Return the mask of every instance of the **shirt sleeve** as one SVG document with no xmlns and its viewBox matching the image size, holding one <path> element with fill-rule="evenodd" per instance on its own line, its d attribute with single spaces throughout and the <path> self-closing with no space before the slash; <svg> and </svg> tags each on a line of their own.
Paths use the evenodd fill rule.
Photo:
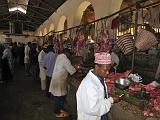
<svg viewBox="0 0 160 120">
<path fill-rule="evenodd" d="M 42 51 L 38 54 L 38 61 L 40 65 L 44 65 L 44 62 L 43 64 L 44 60 L 44 55 Z"/>
<path fill-rule="evenodd" d="M 45 55 L 43 60 L 43 64 L 45 68 L 46 67 L 47 57 L 47 55 Z"/>
<path fill-rule="evenodd" d="M 40 64 L 41 60 L 41 51 L 38 55 L 38 61 Z"/>
<path fill-rule="evenodd" d="M 6 48 L 3 53 L 2 59 L 4 59 L 4 58 L 8 57 L 8 53 Z"/>
<path fill-rule="evenodd" d="M 25 54 L 28 58 L 29 57 L 29 53 L 30 49 L 27 45 L 25 48 Z"/>
<path fill-rule="evenodd" d="M 76 70 L 72 65 L 69 59 L 65 56 L 64 55 L 64 60 L 65 64 L 64 62 L 65 69 L 70 73 L 68 74 L 73 75 L 76 71 Z"/>
</svg>

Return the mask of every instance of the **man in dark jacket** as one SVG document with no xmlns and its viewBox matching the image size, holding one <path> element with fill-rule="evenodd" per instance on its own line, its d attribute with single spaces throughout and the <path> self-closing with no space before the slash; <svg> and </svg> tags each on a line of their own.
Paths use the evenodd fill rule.
<svg viewBox="0 0 160 120">
<path fill-rule="evenodd" d="M 38 53 L 36 49 L 37 45 L 36 43 L 32 43 L 30 53 L 29 51 L 29 56 L 31 68 L 31 72 L 33 80 L 37 80 L 38 78 Z"/>
</svg>

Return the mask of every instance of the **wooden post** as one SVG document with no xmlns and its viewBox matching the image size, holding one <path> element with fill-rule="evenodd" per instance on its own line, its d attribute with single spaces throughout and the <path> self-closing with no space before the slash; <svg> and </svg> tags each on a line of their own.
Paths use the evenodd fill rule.
<svg viewBox="0 0 160 120">
<path fill-rule="evenodd" d="M 135 42 L 137 37 L 138 23 L 138 13 L 140 6 L 140 5 L 137 1 L 136 5 L 136 9 L 135 20 L 135 24 L 134 28 L 135 26 L 134 33 L 134 46 L 132 58 L 132 68 L 131 66 L 132 73 L 134 69 L 135 55 L 136 50 L 135 46 Z"/>
</svg>

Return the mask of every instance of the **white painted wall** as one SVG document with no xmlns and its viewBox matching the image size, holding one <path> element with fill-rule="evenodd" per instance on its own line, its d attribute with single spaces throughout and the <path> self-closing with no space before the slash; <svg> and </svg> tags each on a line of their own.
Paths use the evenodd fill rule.
<svg viewBox="0 0 160 120">
<path fill-rule="evenodd" d="M 65 16 L 67 20 L 67 22 L 68 28 L 73 27 L 79 25 L 81 20 L 83 11 L 84 11 L 91 3 L 93 7 L 95 12 L 95 19 L 98 19 L 111 14 L 118 11 L 119 10 L 123 0 L 68 0 L 60 7 L 59 7 L 57 11 L 51 15 L 49 19 L 47 20 L 37 29 L 36 34 L 37 36 L 41 36 L 45 34 L 41 33 L 43 32 L 45 28 L 49 31 L 48 32 L 50 31 L 50 27 L 51 23 L 54 24 L 54 30 L 57 31 L 60 29 L 59 26 L 59 22 L 62 16 Z"/>
</svg>

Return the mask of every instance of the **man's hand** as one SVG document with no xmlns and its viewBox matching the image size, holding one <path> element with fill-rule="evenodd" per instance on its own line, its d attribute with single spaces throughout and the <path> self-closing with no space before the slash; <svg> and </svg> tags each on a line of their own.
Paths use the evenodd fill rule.
<svg viewBox="0 0 160 120">
<path fill-rule="evenodd" d="M 82 67 L 81 66 L 80 64 L 75 64 L 73 65 L 77 71 L 78 70 Z"/>
<path fill-rule="evenodd" d="M 113 96 L 112 96 L 114 103 L 116 103 L 120 102 L 122 98 L 117 95 Z"/>
</svg>

